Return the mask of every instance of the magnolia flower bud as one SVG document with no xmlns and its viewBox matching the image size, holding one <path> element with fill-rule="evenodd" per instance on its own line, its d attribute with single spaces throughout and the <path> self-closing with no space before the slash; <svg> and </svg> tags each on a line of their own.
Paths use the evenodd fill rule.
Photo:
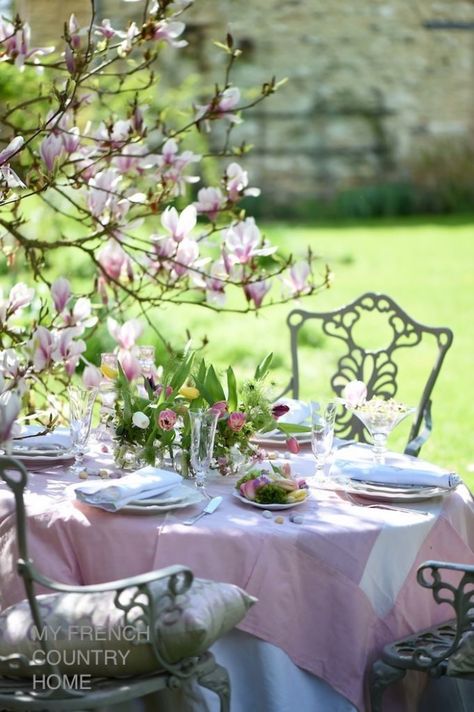
<svg viewBox="0 0 474 712">
<path fill-rule="evenodd" d="M 144 412 L 138 411 L 133 414 L 132 421 L 133 425 L 141 429 L 145 429 L 149 426 L 150 420 L 148 416 Z"/>
</svg>

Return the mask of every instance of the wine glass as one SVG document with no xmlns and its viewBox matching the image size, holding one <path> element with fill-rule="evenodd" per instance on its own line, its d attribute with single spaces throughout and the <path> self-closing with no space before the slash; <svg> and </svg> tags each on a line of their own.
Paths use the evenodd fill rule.
<svg viewBox="0 0 474 712">
<path fill-rule="evenodd" d="M 325 475 L 324 468 L 332 452 L 334 437 L 334 426 L 337 407 L 337 403 L 330 401 L 323 409 L 318 402 L 311 405 L 311 444 L 316 463 L 315 481 L 319 484 L 328 484 L 329 478 Z"/>
<path fill-rule="evenodd" d="M 68 388 L 69 405 L 70 415 L 69 419 L 71 440 L 75 462 L 71 469 L 74 473 L 82 469 L 84 459 L 87 449 L 87 445 L 91 427 L 93 406 L 98 392 L 98 388 L 87 389 L 81 386 L 71 385 Z"/>
<path fill-rule="evenodd" d="M 191 430 L 190 461 L 195 480 L 196 487 L 205 493 L 206 478 L 213 455 L 214 441 L 219 414 L 216 410 L 201 410 L 189 411 Z"/>
<path fill-rule="evenodd" d="M 391 399 L 385 400 L 378 398 L 373 398 L 362 405 L 354 408 L 348 408 L 350 412 L 357 416 L 366 428 L 372 438 L 373 444 L 372 449 L 374 460 L 377 464 L 385 464 L 387 448 L 387 439 L 392 430 L 406 417 L 415 412 L 415 408 L 406 406 Z"/>
<path fill-rule="evenodd" d="M 101 405 L 99 415 L 99 425 L 95 432 L 95 437 L 97 441 L 109 440 L 110 434 L 107 426 L 111 415 L 113 414 L 116 395 L 115 390 L 115 382 L 118 375 L 118 356 L 114 353 L 106 352 L 101 354 L 101 364 L 100 368 L 102 375 L 102 380 L 100 386 L 100 401 Z"/>
</svg>

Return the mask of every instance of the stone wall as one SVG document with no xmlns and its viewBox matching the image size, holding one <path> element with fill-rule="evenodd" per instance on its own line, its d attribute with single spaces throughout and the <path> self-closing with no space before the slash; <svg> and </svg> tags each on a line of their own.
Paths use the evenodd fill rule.
<svg viewBox="0 0 474 712">
<path fill-rule="evenodd" d="M 439 136 L 455 139 L 472 134 L 474 115 L 474 2 L 468 0 L 260 0 L 198 0 L 186 15 L 190 34 L 198 41 L 194 60 L 188 60 L 203 78 L 203 85 L 219 71 L 220 53 L 211 46 L 214 39 L 222 40 L 229 29 L 245 51 L 234 72 L 234 82 L 245 89 L 272 77 L 288 77 L 289 83 L 262 105 L 235 133 L 236 142 L 245 138 L 257 148 L 246 160 L 256 183 L 277 200 L 312 197 L 315 193 L 330 194 L 344 187 L 402 177 L 412 156 Z M 17 0 L 32 17 L 47 6 L 51 24 L 73 8 L 77 15 L 87 12 L 88 0 Z M 99 0 L 98 7 L 103 17 L 127 17 L 136 6 L 113 0 Z M 451 22 L 451 29 L 428 29 L 433 22 Z M 177 66 L 170 59 L 167 72 L 179 79 Z"/>
</svg>

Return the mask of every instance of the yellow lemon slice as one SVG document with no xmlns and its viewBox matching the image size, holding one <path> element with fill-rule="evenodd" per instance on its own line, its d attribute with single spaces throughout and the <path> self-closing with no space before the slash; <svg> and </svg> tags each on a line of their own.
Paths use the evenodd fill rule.
<svg viewBox="0 0 474 712">
<path fill-rule="evenodd" d="M 100 368 L 101 371 L 103 375 L 107 378 L 112 380 L 116 379 L 118 375 L 118 371 L 115 369 L 106 364 L 102 364 Z"/>
</svg>

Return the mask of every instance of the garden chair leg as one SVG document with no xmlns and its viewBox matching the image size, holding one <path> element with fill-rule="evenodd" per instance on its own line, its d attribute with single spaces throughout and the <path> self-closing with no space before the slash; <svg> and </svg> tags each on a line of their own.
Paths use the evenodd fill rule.
<svg viewBox="0 0 474 712">
<path fill-rule="evenodd" d="M 377 660 L 372 667 L 372 672 L 370 678 L 370 694 L 371 712 L 383 712 L 383 695 L 387 687 L 391 684 L 403 678 L 406 674 L 406 670 L 401 668 L 396 668 L 386 663 L 381 660 Z"/>
<path fill-rule="evenodd" d="M 214 692 L 218 695 L 220 702 L 220 712 L 230 712 L 230 680 L 227 670 L 216 662 L 212 654 L 208 653 L 201 670 L 198 674 L 197 680 L 200 685 Z"/>
</svg>

